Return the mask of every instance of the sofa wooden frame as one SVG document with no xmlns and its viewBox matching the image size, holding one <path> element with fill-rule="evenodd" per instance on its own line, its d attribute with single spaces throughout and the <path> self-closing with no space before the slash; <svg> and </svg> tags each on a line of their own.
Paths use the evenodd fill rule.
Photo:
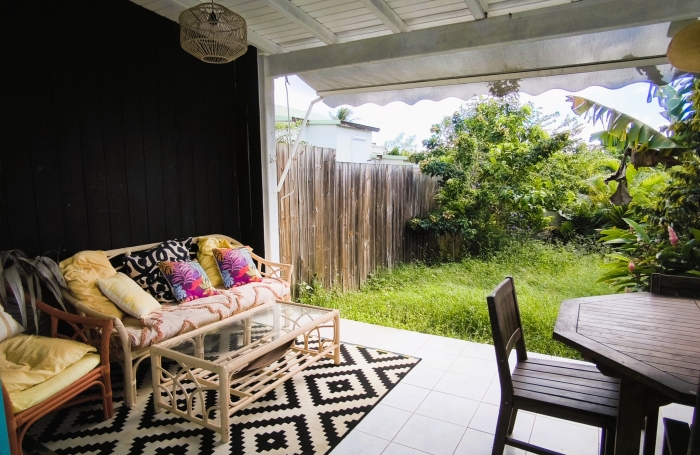
<svg viewBox="0 0 700 455">
<path fill-rule="evenodd" d="M 2 388 L 5 416 L 6 416 L 11 455 L 22 455 L 22 441 L 29 427 L 43 416 L 57 409 L 74 405 L 89 401 L 102 399 L 103 411 L 105 420 L 112 418 L 114 414 L 110 374 L 109 347 L 113 324 L 111 319 L 86 317 L 67 313 L 49 306 L 38 300 L 36 304 L 39 310 L 49 315 L 51 319 L 51 337 L 75 340 L 96 347 L 100 356 L 100 364 L 74 383 L 44 401 L 14 415 L 11 399 L 6 389 Z M 58 324 L 59 320 L 64 321 L 76 332 L 70 337 L 58 333 Z M 85 391 L 95 387 L 100 388 L 99 393 L 80 395 Z"/>
<path fill-rule="evenodd" d="M 79 301 L 67 291 L 63 291 L 64 298 L 71 303 L 79 314 L 96 318 L 110 319 L 114 325 L 110 348 L 111 361 L 119 363 L 124 374 L 125 405 L 130 408 L 135 404 L 137 396 L 137 390 L 136 371 L 142 361 L 150 356 L 150 346 L 132 350 L 127 332 L 121 320 L 98 312 L 88 307 Z M 291 285 L 293 266 L 289 264 L 276 263 L 262 258 L 251 252 L 252 257 L 261 273 L 265 277 L 282 279 Z M 147 250 L 162 243 L 162 242 L 105 251 L 107 257 L 111 259 L 123 254 L 129 255 L 134 252 Z M 208 238 L 214 237 L 227 240 L 233 244 L 239 243 L 228 236 L 217 234 L 202 236 Z M 198 243 L 199 237 L 192 238 L 193 244 Z M 122 266 L 117 266 L 117 271 L 121 270 Z"/>
</svg>

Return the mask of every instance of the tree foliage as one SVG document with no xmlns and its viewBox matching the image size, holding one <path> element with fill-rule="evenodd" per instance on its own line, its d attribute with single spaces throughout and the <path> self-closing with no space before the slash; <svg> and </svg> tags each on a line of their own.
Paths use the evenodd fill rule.
<svg viewBox="0 0 700 455">
<path fill-rule="evenodd" d="M 342 107 L 337 109 L 335 113 L 329 112 L 331 119 L 349 122 L 352 122 L 360 119 L 353 117 L 353 112 L 350 108 Z"/>
<path fill-rule="evenodd" d="M 571 138 L 571 126 L 551 133 L 544 127 L 551 124 L 552 117 L 543 115 L 530 104 L 521 105 L 515 96 L 498 98 L 480 98 L 467 103 L 462 109 L 431 128 L 432 136 L 423 142 L 427 152 L 415 154 L 412 159 L 418 162 L 423 173 L 440 178 L 440 189 L 436 197 L 438 207 L 426 217 L 412 219 L 409 224 L 412 229 L 440 234 L 461 234 L 469 252 L 480 253 L 497 248 L 501 240 L 514 234 L 532 235 L 540 232 L 550 223 L 546 211 L 557 211 L 570 206 L 576 201 L 582 188 L 582 180 L 590 175 L 591 171 L 611 156 L 600 150 L 591 150 Z"/>
<path fill-rule="evenodd" d="M 400 155 L 409 156 L 417 152 L 418 146 L 416 143 L 416 135 L 413 135 L 406 138 L 404 133 L 400 133 L 395 139 L 385 141 L 384 146 L 387 155 L 391 155 L 400 156 Z"/>
</svg>

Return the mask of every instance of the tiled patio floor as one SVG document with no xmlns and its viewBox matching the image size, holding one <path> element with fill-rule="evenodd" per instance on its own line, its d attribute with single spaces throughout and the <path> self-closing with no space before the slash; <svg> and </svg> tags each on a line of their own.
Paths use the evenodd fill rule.
<svg viewBox="0 0 700 455">
<path fill-rule="evenodd" d="M 417 356 L 423 359 L 359 424 L 331 454 L 340 455 L 418 455 L 427 453 L 437 455 L 490 455 L 498 411 L 500 392 L 493 346 L 356 322 L 343 319 L 341 323 L 341 341 Z M 531 413 L 520 412 L 518 416 L 514 432 L 516 438 L 570 455 L 597 455 L 600 437 L 599 429 Z M 662 409 L 662 415 L 690 422 L 692 415 L 691 408 L 674 405 Z M 505 454 L 525 455 L 524 451 L 508 447 Z M 660 438 L 657 439 L 657 453 L 660 453 Z"/>
</svg>

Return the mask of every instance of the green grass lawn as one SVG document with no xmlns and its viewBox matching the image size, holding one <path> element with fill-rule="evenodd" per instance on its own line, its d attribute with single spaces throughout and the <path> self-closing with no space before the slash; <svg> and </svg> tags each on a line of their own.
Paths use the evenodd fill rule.
<svg viewBox="0 0 700 455">
<path fill-rule="evenodd" d="M 451 263 L 428 266 L 420 264 L 403 265 L 389 272 L 381 272 L 368 280 L 361 291 L 344 293 L 315 290 L 313 294 L 302 296 L 301 300 L 306 303 L 340 309 L 342 317 L 359 321 L 444 336 L 480 342 L 492 343 L 488 313 L 485 298 L 505 276 L 512 275 L 515 281 L 528 351 L 577 358 L 577 353 L 552 339 L 552 333 L 561 300 L 571 298 L 615 293 L 606 283 L 595 283 L 601 274 L 603 259 L 600 254 L 582 252 L 572 247 L 559 247 L 531 242 L 509 248 L 491 259 L 469 259 L 459 263 Z"/>
</svg>

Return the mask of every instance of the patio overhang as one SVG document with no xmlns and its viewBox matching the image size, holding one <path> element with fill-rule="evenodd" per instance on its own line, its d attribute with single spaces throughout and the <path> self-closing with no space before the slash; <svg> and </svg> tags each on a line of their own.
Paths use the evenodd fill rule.
<svg viewBox="0 0 700 455">
<path fill-rule="evenodd" d="M 380 37 L 266 57 L 266 74 L 269 78 L 295 73 L 317 91 L 327 105 L 334 107 L 342 104 L 359 105 L 370 102 L 381 105 L 394 101 L 401 101 L 412 104 L 422 99 L 439 100 L 448 97 L 467 99 L 479 94 L 498 94 L 504 90 L 519 90 L 535 95 L 554 88 L 576 91 L 592 85 L 616 88 L 636 82 L 651 81 L 662 83 L 673 74 L 666 57 L 666 49 L 672 37 L 685 25 L 700 16 L 700 1 L 692 0 L 660 3 L 652 0 L 608 1 L 585 0 L 578 2 L 434 28 Z"/>
</svg>

